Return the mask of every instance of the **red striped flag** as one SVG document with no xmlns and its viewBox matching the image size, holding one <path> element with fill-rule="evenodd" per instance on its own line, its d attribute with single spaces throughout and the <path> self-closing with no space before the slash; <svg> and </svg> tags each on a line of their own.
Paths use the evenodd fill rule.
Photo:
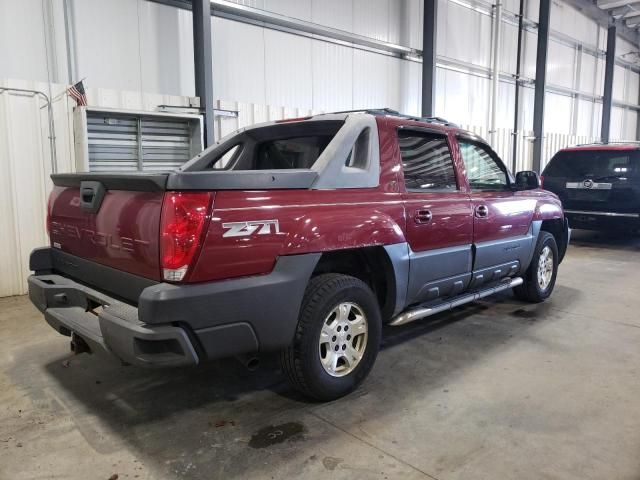
<svg viewBox="0 0 640 480">
<path fill-rule="evenodd" d="M 81 80 L 67 89 L 67 93 L 75 100 L 78 106 L 87 106 L 87 99 L 83 83 L 83 81 Z"/>
</svg>

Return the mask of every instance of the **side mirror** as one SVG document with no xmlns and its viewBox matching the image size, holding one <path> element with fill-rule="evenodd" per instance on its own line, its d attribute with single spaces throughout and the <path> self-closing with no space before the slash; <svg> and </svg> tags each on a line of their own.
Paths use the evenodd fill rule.
<svg viewBox="0 0 640 480">
<path fill-rule="evenodd" d="M 537 189 L 541 187 L 541 182 L 539 174 L 533 171 L 521 171 L 516 174 L 515 185 L 517 190 L 530 190 Z"/>
</svg>

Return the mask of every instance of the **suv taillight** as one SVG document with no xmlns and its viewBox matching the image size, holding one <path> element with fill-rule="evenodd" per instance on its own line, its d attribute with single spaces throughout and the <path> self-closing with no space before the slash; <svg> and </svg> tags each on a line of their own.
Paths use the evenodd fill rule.
<svg viewBox="0 0 640 480">
<path fill-rule="evenodd" d="M 211 194 L 198 192 L 167 192 L 164 196 L 162 207 L 160 230 L 160 260 L 163 280 L 179 282 L 183 280 L 199 248 L 205 227 L 208 222 L 211 202 Z"/>
<path fill-rule="evenodd" d="M 543 189 L 544 187 L 544 176 L 542 175 L 539 176 L 540 180 L 540 188 Z"/>
</svg>

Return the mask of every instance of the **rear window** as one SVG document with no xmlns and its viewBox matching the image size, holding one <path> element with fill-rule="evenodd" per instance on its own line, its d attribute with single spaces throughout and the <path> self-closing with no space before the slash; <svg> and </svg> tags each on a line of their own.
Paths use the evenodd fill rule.
<svg viewBox="0 0 640 480">
<path fill-rule="evenodd" d="M 621 151 L 611 151 L 577 150 L 575 151 L 563 151 L 556 154 L 542 174 L 548 177 L 561 177 L 565 178 L 574 177 L 596 180 L 606 178 L 610 178 L 638 176 L 640 172 L 640 156 L 637 150 Z"/>
<path fill-rule="evenodd" d="M 229 170 L 240 171 L 252 170 L 311 169 L 322 153 L 343 125 L 343 121 L 327 121 L 313 121 L 281 123 L 239 132 L 222 143 L 205 152 L 197 159 L 184 166 L 187 170 Z"/>
</svg>

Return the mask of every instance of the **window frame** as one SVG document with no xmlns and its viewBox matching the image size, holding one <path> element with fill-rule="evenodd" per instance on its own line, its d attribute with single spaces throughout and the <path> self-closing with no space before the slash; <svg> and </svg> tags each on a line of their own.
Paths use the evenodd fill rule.
<svg viewBox="0 0 640 480">
<path fill-rule="evenodd" d="M 490 146 L 489 144 L 479 137 L 457 133 L 456 138 L 458 145 L 458 150 L 461 162 L 464 167 L 464 174 L 470 191 L 475 193 L 478 192 L 512 192 L 514 189 L 515 181 L 511 173 L 502 160 Z M 505 173 L 506 185 L 504 188 L 486 189 L 478 189 L 473 187 L 468 175 L 466 162 L 462 153 L 461 143 L 470 144 L 485 150 L 503 173 Z"/>
<path fill-rule="evenodd" d="M 439 130 L 416 126 L 406 125 L 400 125 L 396 131 L 396 141 L 402 167 L 402 182 L 407 193 L 458 193 L 463 190 L 460 179 L 454 155 L 454 149 L 447 132 Z M 429 135 L 443 138 L 447 146 L 452 170 L 456 185 L 456 189 L 438 188 L 425 189 L 419 188 L 409 188 L 407 185 L 402 157 L 402 151 L 400 147 L 399 140 L 401 132 L 411 132 L 420 135 Z"/>
</svg>

